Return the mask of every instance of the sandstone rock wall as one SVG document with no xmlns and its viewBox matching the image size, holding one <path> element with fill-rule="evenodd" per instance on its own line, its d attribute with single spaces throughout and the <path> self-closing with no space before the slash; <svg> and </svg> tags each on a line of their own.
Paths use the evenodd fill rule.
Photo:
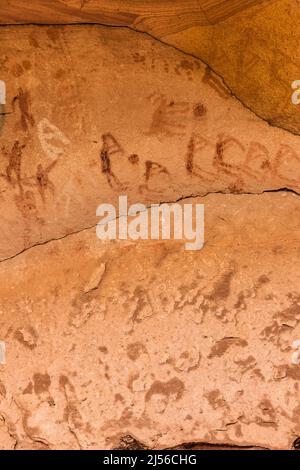
<svg viewBox="0 0 300 470">
<path fill-rule="evenodd" d="M 146 36 L 126 30 L 115 30 L 93 26 L 50 26 L 41 27 L 23 26 L 1 28 L 1 78 L 6 84 L 6 115 L 1 116 L 1 196 L 5 210 L 5 221 L 1 233 L 0 258 L 5 259 L 37 243 L 41 243 L 93 225 L 97 222 L 96 207 L 102 202 L 116 202 L 119 194 L 126 193 L 130 201 L 148 204 L 175 201 L 182 198 L 216 192 L 233 193 L 255 193 L 286 188 L 297 192 L 300 179 L 299 138 L 289 133 L 270 126 L 243 107 L 221 80 L 197 59 L 192 59 Z"/>
<path fill-rule="evenodd" d="M 6 102 L 1 120 L 1 142 L 0 181 L 1 187 L 0 338 L 5 344 L 5 360 L 0 366 L 0 445 L 3 449 L 14 448 L 86 449 L 131 447 L 166 448 L 192 442 L 202 446 L 217 445 L 241 448 L 291 448 L 299 435 L 299 365 L 294 363 L 295 341 L 300 340 L 299 245 L 299 137 L 285 130 L 271 126 L 242 105 L 221 80 L 204 63 L 140 33 L 122 29 L 86 26 L 13 26 L 0 28 L 1 80 L 6 82 Z M 205 204 L 205 245 L 201 251 L 188 252 L 181 241 L 99 241 L 96 236 L 96 207 L 102 202 L 116 203 L 120 194 L 128 194 L 130 202 L 150 204 L 175 201 Z"/>
</svg>

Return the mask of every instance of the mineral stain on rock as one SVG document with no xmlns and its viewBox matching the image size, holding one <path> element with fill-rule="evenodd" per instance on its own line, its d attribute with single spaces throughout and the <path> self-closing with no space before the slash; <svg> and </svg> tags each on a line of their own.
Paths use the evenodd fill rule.
<svg viewBox="0 0 300 470">
<path fill-rule="evenodd" d="M 39 373 L 35 373 L 33 376 L 33 384 L 34 392 L 38 395 L 47 392 L 51 384 L 51 380 L 49 375 L 46 372 L 45 374 Z"/>
<path fill-rule="evenodd" d="M 219 280 L 215 282 L 212 292 L 206 297 L 211 300 L 218 301 L 226 300 L 230 294 L 230 290 L 231 282 L 233 278 L 234 274 L 234 270 L 230 270 L 230 271 L 223 273 Z"/>
</svg>

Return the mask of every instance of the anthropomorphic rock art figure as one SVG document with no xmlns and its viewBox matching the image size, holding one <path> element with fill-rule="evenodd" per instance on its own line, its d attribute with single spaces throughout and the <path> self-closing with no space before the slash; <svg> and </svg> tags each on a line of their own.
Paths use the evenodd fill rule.
<svg viewBox="0 0 300 470">
<path fill-rule="evenodd" d="M 30 107 L 31 103 L 29 91 L 24 90 L 20 87 L 17 94 L 12 101 L 12 108 L 14 112 L 16 108 L 17 103 L 19 108 L 20 114 L 20 123 L 21 129 L 26 133 L 30 127 L 34 126 L 35 120 L 31 111 Z"/>
<path fill-rule="evenodd" d="M 25 185 L 33 187 L 37 187 L 38 191 L 43 202 L 45 202 L 46 196 L 46 191 L 49 190 L 53 196 L 55 191 L 55 187 L 53 183 L 49 178 L 49 174 L 56 165 L 58 161 L 52 161 L 48 166 L 44 167 L 40 162 L 37 166 L 35 175 L 29 178 L 24 180 Z"/>
</svg>

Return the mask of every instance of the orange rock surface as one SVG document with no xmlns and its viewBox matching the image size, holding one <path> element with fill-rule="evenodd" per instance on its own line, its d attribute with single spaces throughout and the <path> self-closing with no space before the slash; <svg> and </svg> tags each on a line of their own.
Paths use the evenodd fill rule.
<svg viewBox="0 0 300 470">
<path fill-rule="evenodd" d="M 0 449 L 71 449 L 178 448 L 190 444 L 192 448 L 291 449 L 299 435 L 299 384 L 298 346 L 300 338 L 299 246 L 300 238 L 300 209 L 299 196 L 300 168 L 299 135 L 269 124 L 245 106 L 205 63 L 137 31 L 93 25 L 61 26 L 0 26 L 0 80 L 6 84 L 5 101 L 0 108 L 0 192 L 1 200 L 0 273 Z M 205 244 L 200 251 L 186 251 L 183 240 L 99 240 L 96 235 L 96 207 L 102 203 L 117 204 L 120 195 L 127 195 L 130 203 L 157 204 L 176 202 L 205 205 Z M 236 14 L 246 15 L 261 5 Z M 213 11 L 213 4 L 206 1 L 207 11 Z M 231 20 L 223 18 L 218 26 Z"/>
</svg>

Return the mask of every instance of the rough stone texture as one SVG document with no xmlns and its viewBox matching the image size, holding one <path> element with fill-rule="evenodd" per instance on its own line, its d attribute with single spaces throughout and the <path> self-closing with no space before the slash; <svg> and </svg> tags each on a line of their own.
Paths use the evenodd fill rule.
<svg viewBox="0 0 300 470">
<path fill-rule="evenodd" d="M 290 448 L 299 433 L 299 366 L 291 364 L 292 342 L 300 337 L 299 256 L 299 196 L 283 193 L 258 195 L 212 195 L 196 201 L 206 203 L 206 245 L 200 252 L 186 252 L 181 242 L 100 242 L 92 229 L 34 248 L 0 265 L 1 335 L 7 346 L 7 364 L 1 366 L 1 448 L 30 448 L 34 446 L 56 448 L 118 448 L 133 439 L 149 448 L 173 447 L 187 441 L 273 448 Z M 89 284 L 104 263 L 95 289 Z"/>
<path fill-rule="evenodd" d="M 299 166 L 299 137 L 268 125 L 244 107 L 201 61 L 191 58 L 140 33 L 96 26 L 42 27 L 0 27 L 1 78 L 7 85 L 6 117 L 2 117 L 0 175 L 1 191 L 0 338 L 6 345 L 6 364 L 0 364 L 0 446 L 4 449 L 46 448 L 59 449 L 207 447 L 288 449 L 299 445 L 299 365 L 292 365 L 293 342 L 300 339 L 299 244 L 300 239 Z M 100 242 L 96 237 L 96 207 L 102 202 L 115 202 L 121 193 L 129 194 L 130 202 L 156 203 L 178 200 L 205 204 L 205 246 L 198 253 L 184 250 L 183 241 Z"/>
</svg>

